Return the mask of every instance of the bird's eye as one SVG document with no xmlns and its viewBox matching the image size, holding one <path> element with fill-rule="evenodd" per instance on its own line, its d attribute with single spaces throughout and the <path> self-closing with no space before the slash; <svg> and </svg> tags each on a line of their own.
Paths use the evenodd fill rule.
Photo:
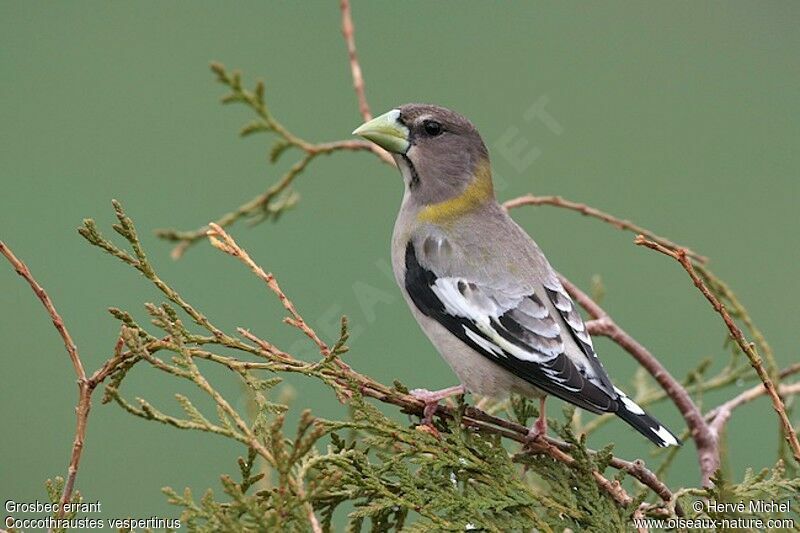
<svg viewBox="0 0 800 533">
<path fill-rule="evenodd" d="M 439 122 L 432 120 L 425 120 L 423 123 L 423 128 L 426 134 L 432 137 L 440 135 L 444 130 L 442 126 Z"/>
</svg>

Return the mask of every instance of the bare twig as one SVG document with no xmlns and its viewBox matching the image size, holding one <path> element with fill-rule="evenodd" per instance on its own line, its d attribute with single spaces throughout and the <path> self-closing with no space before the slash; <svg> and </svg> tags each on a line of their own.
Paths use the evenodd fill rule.
<svg viewBox="0 0 800 533">
<path fill-rule="evenodd" d="M 354 28 L 349 0 L 340 0 L 340 7 L 342 18 L 342 32 L 347 48 L 354 88 L 357 96 L 359 111 L 362 117 L 365 122 L 371 120 L 372 116 L 366 96 L 365 91 L 365 86 L 355 44 L 354 32 Z"/>
<path fill-rule="evenodd" d="M 766 391 L 770 398 L 782 426 L 785 438 L 791 449 L 796 461 L 800 462 L 800 442 L 788 418 L 784 404 L 777 391 L 774 383 L 765 369 L 760 356 L 754 344 L 746 339 L 742 331 L 736 324 L 725 307 L 715 295 L 711 292 L 693 266 L 687 251 L 681 248 L 671 249 L 657 242 L 647 239 L 644 235 L 640 235 L 635 238 L 635 243 L 657 251 L 678 261 L 690 277 L 693 283 L 722 318 L 731 336 L 748 358 L 752 366 L 761 380 Z"/>
<path fill-rule="evenodd" d="M 659 384 L 680 411 L 690 430 L 690 434 L 696 446 L 703 484 L 709 484 L 711 476 L 719 466 L 719 454 L 717 440 L 709 428 L 700 411 L 686 390 L 652 354 L 647 348 L 637 341 L 614 321 L 603 308 L 569 280 L 560 275 L 561 281 L 567 291 L 587 312 L 594 320 L 587 323 L 587 329 L 590 334 L 606 336 L 626 351 L 638 361 Z"/>
<path fill-rule="evenodd" d="M 342 32 L 347 48 L 353 84 L 356 94 L 360 113 L 362 118 L 365 122 L 371 120 L 372 116 L 365 92 L 365 85 L 355 43 L 354 28 L 349 0 L 340 0 L 340 6 L 342 18 Z M 385 150 L 371 143 L 373 152 L 382 160 L 391 165 L 395 164 L 391 155 Z"/>
<path fill-rule="evenodd" d="M 650 239 L 669 248 L 679 248 L 677 244 L 668 239 L 659 236 L 639 226 L 628 220 L 618 218 L 588 205 L 568 200 L 558 196 L 536 196 L 530 194 L 505 201 L 503 205 L 508 210 L 518 207 L 529 205 L 533 206 L 548 205 L 576 211 L 586 216 L 590 216 L 603 221 L 621 230 L 644 235 Z M 707 258 L 685 247 L 687 254 L 700 263 L 707 263 Z"/>
<path fill-rule="evenodd" d="M 266 272 L 251 259 L 248 253 L 237 244 L 230 235 L 223 230 L 221 226 L 211 222 L 207 234 L 212 245 L 218 249 L 240 260 L 250 268 L 254 274 L 265 282 L 271 291 L 277 295 L 283 306 L 292 315 L 285 319 L 287 323 L 299 329 L 315 343 L 324 357 L 330 355 L 330 349 L 327 345 L 305 321 L 297 311 L 293 303 L 281 289 L 273 274 Z"/>
<path fill-rule="evenodd" d="M 108 376 L 122 358 L 121 352 L 122 346 L 120 340 L 116 344 L 113 357 L 94 373 L 91 377 L 87 378 L 77 347 L 64 322 L 44 288 L 35 279 L 27 266 L 17 258 L 10 248 L 0 240 L 0 252 L 9 262 L 18 274 L 26 280 L 35 294 L 43 304 L 55 327 L 62 339 L 73 366 L 77 378 L 78 392 L 78 400 L 76 408 L 76 428 L 65 483 L 60 502 L 58 517 L 63 516 L 64 503 L 70 501 L 73 493 L 82 454 L 86 433 L 88 418 L 91 407 L 91 396 L 98 384 Z"/>
<path fill-rule="evenodd" d="M 710 426 L 717 435 L 721 434 L 724 427 L 735 409 L 767 393 L 767 390 L 762 383 L 745 391 L 733 398 L 715 408 L 706 414 L 706 419 L 710 422 Z M 778 384 L 778 392 L 781 397 L 785 397 L 800 394 L 800 382 L 789 384 Z"/>
<path fill-rule="evenodd" d="M 743 366 L 731 367 L 724 369 L 718 374 L 703 381 L 696 381 L 690 384 L 684 382 L 683 385 L 690 395 L 699 394 L 719 389 L 736 382 L 740 379 L 758 379 L 757 376 L 751 375 L 749 370 L 749 365 L 741 365 Z M 659 388 L 648 392 L 642 396 L 638 396 L 634 399 L 640 406 L 645 407 L 665 399 L 670 399 L 669 395 L 665 392 L 663 388 Z M 582 431 L 589 434 L 615 418 L 614 415 L 608 413 L 596 417 L 582 426 Z"/>
<path fill-rule="evenodd" d="M 697 273 L 713 293 L 720 299 L 720 303 L 727 306 L 731 315 L 742 323 L 753 339 L 759 352 L 763 356 L 767 373 L 774 383 L 779 380 L 779 367 L 772 349 L 761 330 L 757 327 L 744 306 L 730 287 L 718 277 L 704 264 L 693 261 L 692 265 Z M 780 430 L 783 435 L 783 426 L 779 423 Z"/>
<path fill-rule="evenodd" d="M 0 240 L 0 251 L 6 258 L 18 274 L 26 280 L 38 298 L 43 304 L 55 327 L 62 339 L 79 381 L 86 381 L 86 374 L 75 343 L 65 325 L 63 320 L 55 308 L 51 300 L 43 287 L 35 280 L 27 266 L 15 256 L 11 249 L 4 243 Z"/>
</svg>

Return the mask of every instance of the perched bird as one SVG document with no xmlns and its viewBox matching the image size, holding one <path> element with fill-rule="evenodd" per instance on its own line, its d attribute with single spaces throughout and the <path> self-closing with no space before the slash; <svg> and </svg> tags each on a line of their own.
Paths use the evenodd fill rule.
<svg viewBox="0 0 800 533">
<path fill-rule="evenodd" d="M 352 132 L 390 151 L 404 179 L 405 190 L 392 239 L 392 260 L 395 277 L 417 322 L 461 381 L 461 385 L 433 392 L 420 389 L 411 392 L 426 403 L 425 418 L 428 423 L 441 399 L 466 392 L 502 398 L 513 392 L 541 400 L 540 416 L 528 434 L 532 440 L 546 433 L 544 398 L 547 393 L 594 413 L 614 413 L 660 447 L 680 444 L 676 436 L 612 384 L 596 354 L 578 310 L 537 244 L 513 221 L 495 199 L 488 150 L 472 123 L 453 111 L 433 105 L 405 104 L 367 122 Z"/>
</svg>

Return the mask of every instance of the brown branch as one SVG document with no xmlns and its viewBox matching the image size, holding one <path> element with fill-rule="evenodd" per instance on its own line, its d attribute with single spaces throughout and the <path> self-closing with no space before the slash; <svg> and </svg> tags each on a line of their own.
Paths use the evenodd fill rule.
<svg viewBox="0 0 800 533">
<path fill-rule="evenodd" d="M 675 249 L 680 246 L 668 239 L 659 236 L 639 226 L 628 220 L 618 218 L 612 215 L 585 204 L 567 200 L 559 196 L 536 196 L 529 194 L 520 197 L 514 198 L 503 203 L 504 207 L 509 210 L 517 207 L 529 205 L 533 206 L 548 205 L 572 210 L 587 216 L 595 218 L 607 223 L 621 230 L 644 235 L 650 239 L 668 248 Z M 709 259 L 687 248 L 684 248 L 687 254 L 700 263 L 706 263 Z"/>
<path fill-rule="evenodd" d="M 45 290 L 36 280 L 26 265 L 16 257 L 10 248 L 0 240 L 0 252 L 9 262 L 18 274 L 26 280 L 37 297 L 41 301 L 63 341 L 77 377 L 78 395 L 78 400 L 76 408 L 76 428 L 64 487 L 60 502 L 58 517 L 62 517 L 65 503 L 71 500 L 80 463 L 86 434 L 88 418 L 91 407 L 91 397 L 98 384 L 104 380 L 115 368 L 122 359 L 122 351 L 121 335 L 116 344 L 113 357 L 87 379 L 85 371 L 77 347 L 56 308 Z"/>
<path fill-rule="evenodd" d="M 349 0 L 340 0 L 340 7 L 342 18 L 342 32 L 347 48 L 349 59 L 349 63 L 354 87 L 358 103 L 360 115 L 365 122 L 373 119 L 367 99 L 365 89 L 365 85 L 355 43 L 354 28 Z M 394 165 L 394 161 L 391 155 L 385 150 L 375 145 L 370 143 L 371 149 L 380 159 L 389 164 Z"/>
<path fill-rule="evenodd" d="M 637 341 L 614 321 L 604 309 L 579 288 L 563 276 L 559 275 L 562 283 L 569 294 L 580 304 L 594 320 L 587 322 L 587 329 L 590 334 L 606 336 L 634 357 L 662 387 L 681 413 L 690 430 L 690 434 L 696 445 L 703 485 L 710 483 L 711 476 L 719 467 L 720 461 L 717 440 L 697 407 L 686 390 L 653 355 L 647 348 Z"/>
<path fill-rule="evenodd" d="M 766 394 L 767 390 L 762 383 L 745 391 L 733 398 L 715 408 L 706 414 L 706 420 L 708 420 L 712 429 L 717 435 L 721 434 L 724 427 L 735 409 L 754 400 L 762 395 Z M 783 397 L 800 394 L 800 382 L 789 384 L 778 384 L 778 393 Z"/>
<path fill-rule="evenodd" d="M 773 352 L 762 331 L 757 327 L 744 306 L 730 287 L 710 271 L 709 267 L 694 261 L 693 266 L 696 272 L 710 289 L 720 300 L 722 304 L 728 303 L 729 313 L 741 322 L 745 327 L 754 341 L 758 350 L 765 360 L 767 373 L 773 381 L 779 381 L 779 367 Z"/>
<path fill-rule="evenodd" d="M 210 223 L 207 233 L 210 243 L 216 248 L 238 259 L 248 266 L 254 274 L 265 282 L 271 291 L 277 295 L 281 303 L 291 316 L 283 320 L 289 324 L 299 329 L 317 345 L 322 355 L 327 357 L 331 352 L 328 346 L 305 321 L 297 311 L 293 303 L 281 289 L 273 274 L 266 272 L 252 260 L 248 253 L 237 244 L 230 235 L 223 230 L 220 226 L 214 223 Z"/>
<path fill-rule="evenodd" d="M 724 426 L 732 414 L 733 410 L 765 394 L 766 390 L 761 383 L 741 393 L 735 397 L 720 405 L 705 414 L 705 418 L 717 435 L 720 435 Z M 800 383 L 784 384 L 778 384 L 778 392 L 781 397 L 800 394 Z M 778 372 L 777 379 L 781 380 L 800 372 L 800 363 L 796 363 L 783 369 Z"/>
<path fill-rule="evenodd" d="M 349 57 L 349 61 L 354 87 L 357 97 L 360 114 L 365 122 L 371 120 L 372 116 L 365 93 L 365 86 L 355 44 L 354 32 L 354 28 L 349 0 L 341 0 L 340 5 L 342 20 L 342 33 L 345 40 Z"/>
<path fill-rule="evenodd" d="M 777 391 L 774 383 L 765 369 L 761 358 L 753 343 L 749 342 L 745 337 L 742 331 L 736 324 L 725 307 L 709 289 L 695 270 L 687 252 L 684 248 L 671 249 L 657 242 L 648 239 L 643 235 L 638 235 L 634 242 L 673 258 L 680 263 L 691 279 L 693 283 L 722 318 L 731 336 L 740 348 L 746 355 L 761 381 L 766 392 L 770 397 L 775 410 L 782 426 L 786 440 L 792 450 L 795 460 L 800 462 L 800 442 L 788 418 L 784 404 Z"/>
<path fill-rule="evenodd" d="M 35 294 L 44 306 L 55 327 L 62 339 L 67 352 L 74 368 L 75 373 L 79 381 L 86 381 L 86 374 L 75 343 L 65 325 L 63 320 L 55 308 L 51 300 L 42 286 L 35 280 L 27 266 L 15 256 L 11 249 L 4 243 L 0 240 L 0 251 L 6 258 L 18 274 L 26 280 Z"/>
</svg>

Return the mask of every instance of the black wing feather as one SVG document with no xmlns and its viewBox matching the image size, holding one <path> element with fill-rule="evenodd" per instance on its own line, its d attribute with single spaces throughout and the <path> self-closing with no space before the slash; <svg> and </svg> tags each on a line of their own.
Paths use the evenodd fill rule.
<svg viewBox="0 0 800 533">
<path fill-rule="evenodd" d="M 405 287 L 412 301 L 421 312 L 437 321 L 463 342 L 482 355 L 490 359 L 514 374 L 546 392 L 595 413 L 616 411 L 617 403 L 610 395 L 584 377 L 568 357 L 563 352 L 551 358 L 545 363 L 526 361 L 504 351 L 504 356 L 495 355 L 476 342 L 467 334 L 467 330 L 491 342 L 480 330 L 472 320 L 448 313 L 444 304 L 434 292 L 432 288 L 438 279 L 435 273 L 425 268 L 419 263 L 413 244 L 409 242 L 406 248 L 405 261 Z M 492 326 L 505 340 L 531 352 L 532 346 L 524 340 L 527 333 L 524 328 L 513 316 L 512 311 L 508 311 L 492 322 Z M 536 294 L 530 294 L 529 298 L 541 303 Z"/>
</svg>

